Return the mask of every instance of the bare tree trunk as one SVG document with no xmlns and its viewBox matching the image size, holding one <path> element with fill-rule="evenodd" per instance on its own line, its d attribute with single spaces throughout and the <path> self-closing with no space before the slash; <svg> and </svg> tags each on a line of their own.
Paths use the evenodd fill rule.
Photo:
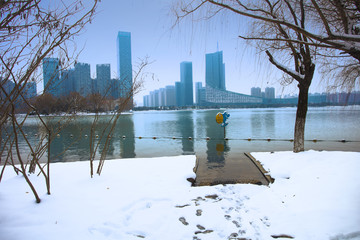
<svg viewBox="0 0 360 240">
<path fill-rule="evenodd" d="M 47 194 L 49 195 L 51 194 L 50 189 L 50 167 L 51 159 L 50 161 L 51 157 L 50 155 L 51 153 L 51 136 L 52 138 L 51 132 L 52 131 L 48 130 L 48 140 L 47 145 L 48 143 L 48 148 L 47 165 L 47 175 L 46 180 Z"/>
<path fill-rule="evenodd" d="M 41 200 L 34 186 L 31 181 L 27 175 L 27 173 L 24 162 L 23 161 L 20 153 L 20 149 L 18 139 L 17 128 L 15 124 L 16 120 L 15 112 L 15 108 L 16 107 L 12 106 L 12 123 L 14 135 L 15 144 L 16 152 L 20 165 L 22 174 L 32 191 L 36 200 L 36 203 L 40 203 L 41 201 Z"/>
<path fill-rule="evenodd" d="M 305 126 L 306 118 L 308 107 L 308 93 L 309 87 L 303 84 L 298 85 L 299 89 L 299 93 L 297 110 L 296 115 L 295 125 L 294 138 L 294 143 L 293 150 L 295 153 L 299 152 L 304 151 L 304 146 Z"/>
</svg>

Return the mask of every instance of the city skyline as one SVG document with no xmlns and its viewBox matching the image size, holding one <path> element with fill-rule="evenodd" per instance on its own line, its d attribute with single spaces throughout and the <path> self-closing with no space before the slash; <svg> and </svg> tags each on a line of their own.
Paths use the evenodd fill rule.
<svg viewBox="0 0 360 240">
<path fill-rule="evenodd" d="M 238 38 L 239 30 L 245 27 L 236 16 L 221 14 L 208 21 L 194 24 L 188 19 L 173 27 L 177 17 L 170 11 L 175 1 L 171 0 L 159 0 L 149 1 L 145 0 L 123 1 L 110 1 L 101 1 L 95 18 L 75 40 L 77 49 L 82 49 L 77 62 L 85 62 L 91 65 L 91 76 L 95 76 L 96 63 L 108 63 L 113 67 L 111 73 L 112 78 L 117 77 L 116 67 L 117 63 L 116 46 L 114 42 L 114 37 L 119 30 L 131 32 L 132 38 L 132 52 L 133 66 L 135 70 L 138 62 L 148 56 L 151 63 L 145 71 L 153 74 L 144 81 L 143 91 L 138 94 L 134 98 L 138 105 L 142 105 L 142 97 L 150 91 L 172 84 L 180 80 L 180 76 L 176 74 L 178 70 L 178 63 L 184 61 L 191 61 L 193 65 L 193 82 L 202 82 L 205 86 L 205 54 L 216 51 L 219 46 L 224 52 L 223 59 L 226 64 L 227 83 L 226 88 L 236 92 L 250 94 L 250 89 L 254 86 L 263 88 L 268 87 L 275 87 L 278 94 L 296 94 L 298 90 L 295 83 L 290 86 L 282 87 L 278 81 L 281 73 L 270 64 L 265 53 L 258 53 L 256 49 L 246 44 L 244 40 Z M 321 92 L 325 91 L 315 75 L 310 92 Z M 38 92 L 42 91 L 42 83 L 40 83 Z"/>
<path fill-rule="evenodd" d="M 205 76 L 206 82 L 204 88 L 201 82 L 197 82 L 193 85 L 193 73 L 192 62 L 184 61 L 180 63 L 180 82 L 175 82 L 175 86 L 168 86 L 149 92 L 149 95 L 143 96 L 143 107 L 175 107 L 179 108 L 197 106 L 201 107 L 212 106 L 222 106 L 249 104 L 265 104 L 272 103 L 272 99 L 275 99 L 275 89 L 267 87 L 263 93 L 260 88 L 251 87 L 251 95 L 248 95 L 225 90 L 226 83 L 225 72 L 225 64 L 223 61 L 223 51 L 217 51 L 217 52 L 205 54 L 206 62 L 206 69 Z M 194 101 L 194 92 L 195 94 L 195 104 Z M 195 85 L 195 91 L 193 90 Z"/>
<path fill-rule="evenodd" d="M 145 79 L 143 89 L 139 94 L 135 95 L 134 99 L 137 105 L 142 105 L 143 96 L 149 92 L 180 81 L 180 76 L 176 75 L 179 61 L 193 61 L 193 82 L 201 82 L 205 86 L 205 54 L 221 48 L 224 52 L 223 59 L 226 64 L 227 83 L 226 88 L 232 91 L 250 94 L 251 87 L 275 87 L 277 93 L 282 96 L 286 94 L 294 95 L 299 91 L 295 83 L 288 86 L 281 86 L 279 79 L 282 73 L 269 63 L 267 56 L 264 52 L 259 52 L 253 47 L 248 45 L 246 41 L 238 38 L 241 29 L 246 29 L 246 25 L 235 15 L 227 14 L 220 14 L 209 20 L 195 24 L 190 19 L 186 19 L 179 24 L 174 26 L 176 17 L 171 10 L 176 0 L 159 0 L 149 1 L 145 0 L 123 1 L 102 1 L 99 5 L 95 19 L 75 39 L 76 49 L 82 49 L 77 61 L 90 63 L 91 69 L 91 77 L 95 76 L 96 63 L 109 63 L 112 67 L 111 78 L 117 77 L 117 67 L 116 45 L 114 45 L 114 37 L 119 30 L 131 32 L 132 38 L 132 56 L 134 70 L 141 60 L 148 56 L 151 64 L 144 70 L 149 73 L 149 77 Z M 323 82 L 316 72 L 310 89 L 310 93 L 325 92 L 326 81 Z M 38 85 L 38 92 L 42 91 L 43 85 L 41 81 Z"/>
</svg>

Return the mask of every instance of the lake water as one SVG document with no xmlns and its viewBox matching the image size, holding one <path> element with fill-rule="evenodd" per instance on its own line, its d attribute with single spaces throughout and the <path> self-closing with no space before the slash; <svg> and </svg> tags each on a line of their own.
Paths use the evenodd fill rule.
<svg viewBox="0 0 360 240">
<path fill-rule="evenodd" d="M 214 157 L 229 155 L 235 156 L 244 152 L 275 151 L 292 150 L 293 143 L 289 140 L 293 138 L 296 108 L 276 108 L 272 109 L 225 109 L 230 115 L 229 124 L 226 128 L 226 136 L 229 140 L 224 140 L 224 129 L 216 123 L 215 118 L 216 114 L 225 110 L 190 110 L 168 111 L 144 111 L 121 115 L 115 128 L 106 159 L 172 156 L 186 154 L 194 154 L 206 156 L 209 161 Z M 360 151 L 360 106 L 351 106 L 349 107 L 331 107 L 309 108 L 305 134 L 305 149 L 327 150 Z M 67 125 L 54 140 L 51 147 L 52 162 L 89 160 L 89 143 L 90 127 L 94 116 L 79 116 Z M 24 129 L 30 140 L 35 142 L 44 131 L 38 124 L 37 118 L 31 118 L 26 121 Z M 96 134 L 100 136 L 109 116 L 101 116 L 99 124 L 96 129 Z M 21 142 L 23 156 L 28 153 L 25 143 Z M 45 118 L 49 121 L 56 122 L 61 117 Z M 100 144 L 99 150 L 104 149 L 104 144 Z M 340 142 L 344 138 L 347 142 Z M 317 139 L 316 143 L 312 139 Z"/>
</svg>

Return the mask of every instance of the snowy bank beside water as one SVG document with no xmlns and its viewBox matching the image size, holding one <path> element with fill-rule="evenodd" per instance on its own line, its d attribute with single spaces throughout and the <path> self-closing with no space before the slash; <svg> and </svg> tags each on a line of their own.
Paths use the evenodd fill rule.
<svg viewBox="0 0 360 240">
<path fill-rule="evenodd" d="M 15 175 L 9 166 L 0 185 L 0 239 L 6 240 L 39 239 L 144 239 L 275 239 L 271 236 L 287 235 L 299 239 L 360 239 L 360 153 L 342 152 L 323 152 L 309 151 L 296 154 L 291 152 L 261 153 L 253 153 L 254 157 L 259 160 L 275 179 L 274 183 L 269 186 L 260 186 L 247 184 L 223 185 L 208 187 L 191 187 L 186 178 L 195 176 L 192 170 L 195 164 L 195 156 L 186 156 L 143 159 L 124 159 L 106 162 L 101 176 L 89 177 L 89 162 L 55 163 L 51 167 L 52 195 L 47 196 L 43 177 L 30 176 L 41 194 L 42 202 L 37 205 L 23 178 Z"/>
</svg>

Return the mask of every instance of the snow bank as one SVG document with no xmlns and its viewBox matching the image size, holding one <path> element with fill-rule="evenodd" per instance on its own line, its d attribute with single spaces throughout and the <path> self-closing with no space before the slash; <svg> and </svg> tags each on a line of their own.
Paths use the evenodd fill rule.
<svg viewBox="0 0 360 240">
<path fill-rule="evenodd" d="M 344 152 L 325 152 L 309 151 L 296 154 L 287 152 L 279 152 L 274 154 L 266 153 L 258 153 L 254 154 L 255 158 L 262 162 L 265 169 L 269 171 L 272 177 L 276 179 L 267 192 L 257 200 L 252 201 L 252 206 L 260 206 L 259 209 L 264 213 L 271 216 L 272 228 L 274 232 L 286 231 L 300 239 L 328 239 L 335 236 L 340 233 L 347 234 L 358 231 L 358 235 L 357 239 L 360 239 L 360 153 Z M 261 206 L 263 201 L 270 198 L 274 201 L 268 206 Z"/>
<path fill-rule="evenodd" d="M 159 234 L 165 231 L 163 223 L 169 222 L 172 215 L 170 209 L 174 209 L 174 199 L 190 190 L 191 183 L 185 179 L 196 175 L 192 172 L 195 163 L 195 156 L 181 156 L 150 159 L 127 159 L 106 161 L 101 176 L 90 177 L 89 162 L 60 163 L 52 164 L 51 169 L 52 194 L 48 196 L 45 189 L 43 178 L 32 176 L 32 181 L 43 194 L 41 204 L 35 204 L 33 196 L 22 177 L 13 175 L 13 171 L 9 168 L 0 186 L 0 239 L 4 240 L 19 239 L 114 239 L 138 239 L 137 236 L 146 235 L 153 231 Z"/>
<path fill-rule="evenodd" d="M 295 154 L 291 152 L 257 153 L 253 154 L 275 178 L 275 182 L 269 186 L 261 186 L 246 184 L 192 188 L 186 178 L 195 176 L 192 170 L 195 164 L 195 156 L 186 156 L 145 159 L 125 159 L 106 162 L 101 176 L 90 178 L 88 162 L 56 163 L 51 166 L 52 195 L 47 197 L 42 177 L 30 176 L 42 194 L 42 203 L 36 204 L 23 178 L 15 175 L 9 167 L 0 186 L 0 239 L 9 240 L 32 239 L 144 239 L 235 239 L 239 238 L 252 239 L 275 239 L 271 236 L 287 235 L 300 239 L 360 239 L 360 177 L 358 173 L 360 166 L 360 153 L 338 152 L 321 152 L 309 151 L 303 153 Z"/>
</svg>

